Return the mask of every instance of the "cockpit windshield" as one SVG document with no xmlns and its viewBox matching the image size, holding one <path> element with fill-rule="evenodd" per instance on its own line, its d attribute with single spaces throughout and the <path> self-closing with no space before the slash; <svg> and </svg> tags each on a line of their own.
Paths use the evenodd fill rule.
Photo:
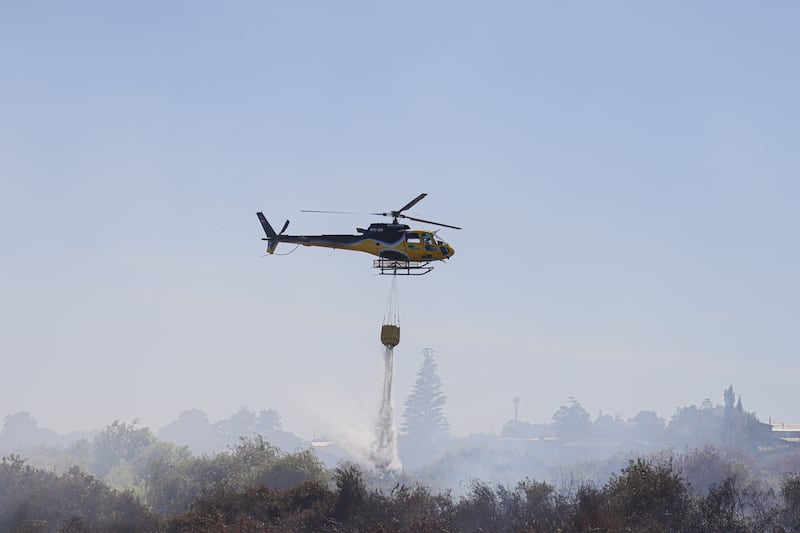
<svg viewBox="0 0 800 533">
<path fill-rule="evenodd" d="M 429 243 L 436 245 L 444 245 L 446 246 L 447 244 L 443 239 L 434 233 L 430 233 L 432 234 L 423 234 L 425 235 L 429 235 L 430 239 Z"/>
</svg>

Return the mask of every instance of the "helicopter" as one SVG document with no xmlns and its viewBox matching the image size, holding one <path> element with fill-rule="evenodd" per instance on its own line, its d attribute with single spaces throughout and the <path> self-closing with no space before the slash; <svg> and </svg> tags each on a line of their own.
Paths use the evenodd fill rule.
<svg viewBox="0 0 800 533">
<path fill-rule="evenodd" d="M 433 261 L 441 261 L 451 258 L 455 253 L 454 248 L 436 235 L 439 230 L 431 231 L 411 228 L 407 225 L 397 222 L 400 218 L 455 229 L 463 229 L 456 226 L 413 217 L 403 213 L 427 196 L 427 193 L 422 193 L 399 209 L 380 213 L 359 213 L 332 211 L 302 210 L 302 212 L 343 214 L 367 214 L 392 218 L 392 223 L 372 223 L 366 228 L 357 228 L 358 235 L 284 235 L 289 223 L 287 219 L 279 233 L 275 231 L 262 212 L 258 212 L 257 216 L 266 235 L 262 240 L 267 241 L 267 254 L 273 254 L 279 243 L 293 243 L 298 245 L 350 250 L 368 253 L 379 257 L 373 263 L 373 267 L 380 270 L 379 274 L 392 274 L 421 275 L 429 272 L 434 268 L 429 264 Z"/>
</svg>

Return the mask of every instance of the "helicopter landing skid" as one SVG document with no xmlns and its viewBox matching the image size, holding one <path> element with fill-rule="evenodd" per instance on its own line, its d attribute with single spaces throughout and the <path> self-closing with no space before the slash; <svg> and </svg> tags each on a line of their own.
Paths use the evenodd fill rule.
<svg viewBox="0 0 800 533">
<path fill-rule="evenodd" d="M 414 275 L 418 276 L 427 274 L 433 270 L 435 266 L 430 266 L 430 261 L 393 260 L 383 258 L 373 260 L 373 268 L 378 269 L 378 275 Z"/>
</svg>

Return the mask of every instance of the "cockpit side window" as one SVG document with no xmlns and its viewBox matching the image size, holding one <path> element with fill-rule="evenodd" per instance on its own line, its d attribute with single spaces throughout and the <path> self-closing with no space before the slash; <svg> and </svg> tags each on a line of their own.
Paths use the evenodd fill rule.
<svg viewBox="0 0 800 533">
<path fill-rule="evenodd" d="M 406 233 L 406 241 L 409 243 L 415 244 L 419 244 L 421 241 L 420 237 L 418 233 L 411 232 L 407 232 L 409 233 Z"/>
<path fill-rule="evenodd" d="M 426 251 L 434 251 L 435 247 L 432 235 L 429 233 L 422 233 L 422 239 L 424 243 L 424 247 Z"/>
</svg>

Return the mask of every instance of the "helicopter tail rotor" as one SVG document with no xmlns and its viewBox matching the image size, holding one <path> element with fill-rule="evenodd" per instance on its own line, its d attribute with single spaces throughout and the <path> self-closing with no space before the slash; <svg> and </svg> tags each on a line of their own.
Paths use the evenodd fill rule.
<svg viewBox="0 0 800 533">
<path fill-rule="evenodd" d="M 286 230 L 289 224 L 289 220 L 286 220 L 280 232 L 277 234 L 262 212 L 258 212 L 257 216 L 267 237 L 261 239 L 268 241 L 267 254 L 273 254 L 278 244 L 281 242 L 280 237 Z"/>
</svg>

